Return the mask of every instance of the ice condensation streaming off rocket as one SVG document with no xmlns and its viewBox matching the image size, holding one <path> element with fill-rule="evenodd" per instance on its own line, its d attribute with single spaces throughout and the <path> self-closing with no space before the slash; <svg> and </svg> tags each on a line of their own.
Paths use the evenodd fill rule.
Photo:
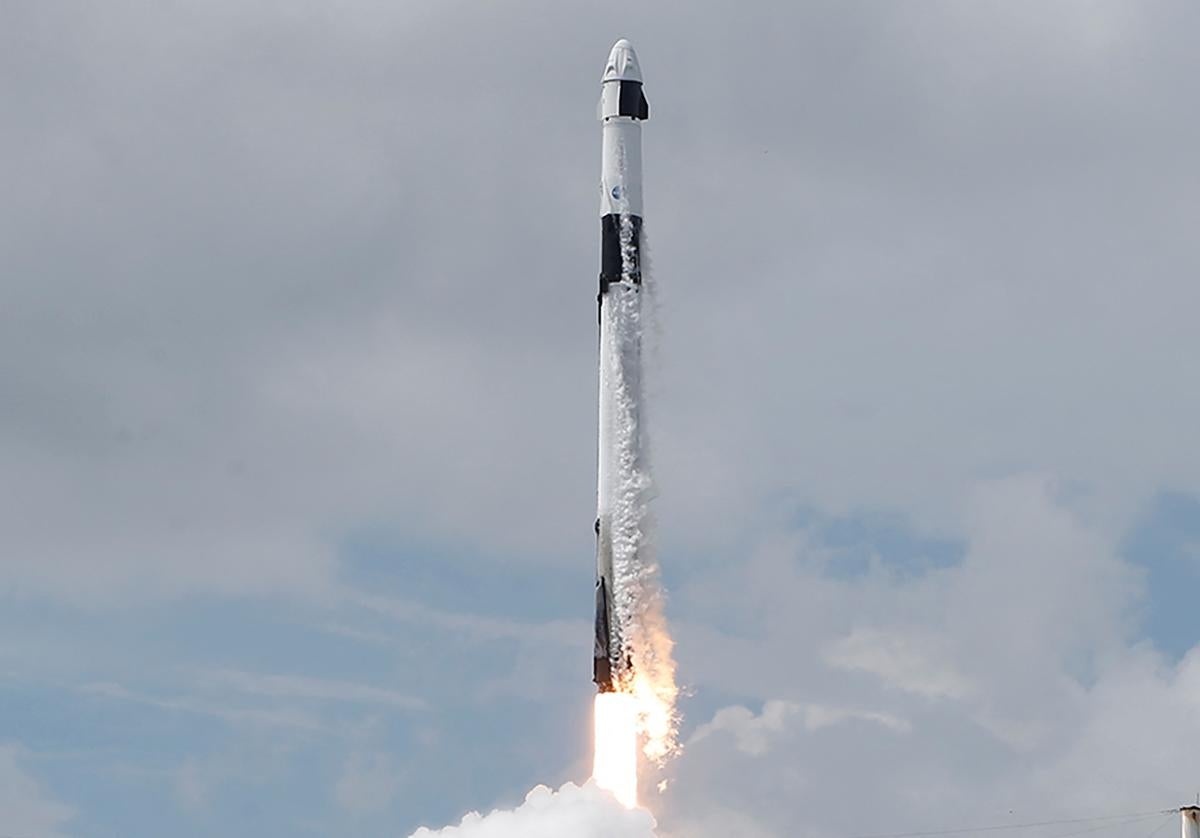
<svg viewBox="0 0 1200 838">
<path fill-rule="evenodd" d="M 601 266 L 599 282 L 599 399 L 596 610 L 593 678 L 600 692 L 622 691 L 632 679 L 631 619 L 636 609 L 636 590 L 631 590 L 645 537 L 645 495 L 648 488 L 641 418 L 642 382 L 641 359 L 641 270 L 642 182 L 641 124 L 649 115 L 636 54 L 627 40 L 614 45 L 605 69 L 598 115 L 603 125 L 601 189 Z"/>
<path fill-rule="evenodd" d="M 674 750 L 675 700 L 674 667 L 654 559 L 647 506 L 652 485 L 644 423 L 642 357 L 643 311 L 643 275 L 642 124 L 649 116 L 640 63 L 628 40 L 615 43 L 604 70 L 598 115 L 602 124 L 601 219 L 601 267 L 599 281 L 599 405 L 595 635 L 593 676 L 601 698 L 607 694 L 628 695 L 645 754 L 657 761 Z"/>
</svg>

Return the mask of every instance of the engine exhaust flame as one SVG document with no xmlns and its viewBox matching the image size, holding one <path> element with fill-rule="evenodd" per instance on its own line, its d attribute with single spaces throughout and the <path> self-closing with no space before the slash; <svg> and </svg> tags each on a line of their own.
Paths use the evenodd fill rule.
<svg viewBox="0 0 1200 838">
<path fill-rule="evenodd" d="M 651 677 L 640 672 L 635 675 L 631 688 L 635 704 L 636 730 L 643 741 L 642 750 L 645 756 L 659 766 L 680 749 L 676 739 L 677 714 L 675 708 L 675 702 L 678 691 L 672 678 L 658 683 Z"/>
<path fill-rule="evenodd" d="M 592 777 L 597 786 L 611 793 L 623 805 L 630 809 L 638 807 L 638 783 L 639 751 L 655 764 L 660 764 L 679 749 L 675 738 L 676 715 L 674 705 L 677 690 L 672 681 L 656 685 L 650 677 L 638 672 L 622 692 L 601 693 L 596 695 L 594 709 L 594 760 Z"/>
<path fill-rule="evenodd" d="M 594 734 L 595 749 L 594 754 L 593 779 L 599 787 L 608 791 L 623 805 L 631 809 L 637 807 L 638 772 L 637 698 L 633 695 L 622 693 L 600 693 L 595 697 Z"/>
</svg>

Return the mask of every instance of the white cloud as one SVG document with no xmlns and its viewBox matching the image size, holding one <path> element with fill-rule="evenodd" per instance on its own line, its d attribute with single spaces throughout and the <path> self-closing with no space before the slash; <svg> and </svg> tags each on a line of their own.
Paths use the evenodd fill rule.
<svg viewBox="0 0 1200 838">
<path fill-rule="evenodd" d="M 289 707 L 263 708 L 236 706 L 190 695 L 156 696 L 129 689 L 119 684 L 108 682 L 92 682 L 81 687 L 81 693 L 98 697 L 135 703 L 171 711 L 202 715 L 220 719 L 229 723 L 291 728 L 308 731 L 322 730 L 323 726 L 319 718 L 307 711 Z"/>
<path fill-rule="evenodd" d="M 436 831 L 425 828 L 418 829 L 410 838 L 530 838 L 654 838 L 655 820 L 645 810 L 627 810 L 610 795 L 589 783 L 581 787 L 568 783 L 556 792 L 541 785 L 529 792 L 524 803 L 514 811 L 496 810 L 485 816 L 474 813 L 467 815 L 459 825 Z"/>
<path fill-rule="evenodd" d="M 223 687 L 249 694 L 280 698 L 307 699 L 368 704 L 379 704 L 402 710 L 418 710 L 426 708 L 426 704 L 423 700 L 395 690 L 362 683 L 300 676 L 257 673 L 233 670 L 212 670 L 201 674 L 201 683 L 211 687 Z"/>
<path fill-rule="evenodd" d="M 416 601 L 343 590 L 343 598 L 349 603 L 395 620 L 441 630 L 460 632 L 480 640 L 516 640 L 543 646 L 586 647 L 590 640 L 591 625 L 584 621 L 555 620 L 542 622 L 525 622 L 513 619 L 455 612 L 430 606 Z"/>
<path fill-rule="evenodd" d="M 750 815 L 715 807 L 709 807 L 700 818 L 692 819 L 684 818 L 669 832 L 659 832 L 659 838 L 792 838 L 790 834 L 781 834 L 767 828 Z"/>
<path fill-rule="evenodd" d="M 414 17 L 367 2 L 320 21 L 264 3 L 232 16 L 215 3 L 191 14 L 25 4 L 21 39 L 6 44 L 10 132 L 0 155 L 12 164 L 0 249 L 9 256 L 0 349 L 9 408 L 0 419 L 0 488 L 23 501 L 0 512 L 4 590 L 89 604 L 207 593 L 321 597 L 338 578 L 333 534 L 383 520 L 425 540 L 484 546 L 499 559 L 546 563 L 586 546 L 593 400 L 590 284 L 592 176 L 580 176 L 581 149 L 595 148 L 596 127 L 577 107 L 596 63 L 581 46 L 629 15 L 606 4 L 569 19 L 545 0 L 527 0 L 509 15 L 442 4 Z M 1198 343 L 1191 321 L 1195 251 L 1188 225 L 1196 198 L 1177 174 L 1191 161 L 1194 113 L 1169 104 L 1186 99 L 1194 56 L 1174 10 L 1134 14 L 1113 4 L 1058 4 L 1052 13 L 1018 4 L 925 4 L 920 11 L 802 4 L 770 17 L 713 11 L 686 23 L 664 10 L 636 16 L 650 85 L 666 106 L 647 127 L 653 234 L 666 340 L 653 413 L 666 544 L 704 547 L 740 536 L 760 521 L 763 499 L 781 493 L 824 510 L 886 507 L 961 533 L 964 498 L 978 477 L 1038 467 L 1082 485 L 1116 525 L 1162 484 L 1200 487 L 1200 459 L 1186 447 L 1197 396 L 1182 386 Z M 513 105 L 499 69 L 539 79 L 539 112 L 499 136 L 493 127 Z M 393 91 L 432 65 L 442 70 L 410 95 L 410 108 L 441 115 L 419 133 L 394 119 Z M 696 57 L 718 52 L 743 42 L 717 97 L 692 82 Z M 528 236 L 532 216 L 539 269 L 497 267 L 489 256 Z M 528 47 L 500 60 L 495 46 L 522 15 L 558 24 L 520 33 Z M 722 206 L 721 237 L 697 236 L 695 207 Z M 830 86 L 832 55 L 853 56 L 855 70 Z M 710 113 L 722 132 L 696 131 L 695 113 Z M 300 66 L 306 78 L 280 77 L 278 66 Z M 796 33 L 785 47 L 765 28 Z M 88 67 L 88 85 L 66 69 Z"/>
<path fill-rule="evenodd" d="M 766 752 L 770 743 L 769 734 L 782 732 L 787 716 L 801 712 L 803 708 L 798 705 L 786 702 L 772 701 L 765 704 L 761 715 L 757 716 L 748 708 L 736 706 L 721 709 L 714 715 L 713 719 L 699 726 L 687 742 L 689 746 L 702 741 L 716 732 L 727 731 L 734 735 L 737 748 L 747 754 L 758 755 Z"/>
<path fill-rule="evenodd" d="M 203 807 L 208 803 L 212 790 L 213 783 L 210 770 L 195 759 L 188 759 L 174 771 L 173 786 L 176 797 L 185 808 L 191 810 L 197 810 Z"/>
<path fill-rule="evenodd" d="M 907 720 L 885 712 L 848 708 L 830 707 L 819 705 L 805 707 L 805 727 L 810 730 L 817 730 L 852 721 L 865 721 L 885 727 L 896 733 L 908 733 L 911 729 L 911 725 Z"/>
<path fill-rule="evenodd" d="M 334 702 L 365 705 L 377 705 L 393 710 L 414 711 L 427 709 L 425 702 L 401 692 L 372 685 L 338 680 L 298 676 L 255 673 L 227 670 L 202 670 L 195 679 L 197 689 L 189 694 L 158 695 L 138 690 L 113 682 L 90 682 L 78 688 L 83 694 L 105 699 L 131 702 L 169 711 L 209 716 L 232 724 L 284 728 L 313 732 L 327 729 L 327 725 L 312 702 Z M 198 788 L 194 782 L 197 775 L 185 766 L 182 789 Z"/>
<path fill-rule="evenodd" d="M 809 705 L 786 701 L 770 700 L 764 703 L 761 713 L 757 715 L 744 706 L 730 706 L 717 711 L 711 720 L 698 726 L 686 744 L 690 747 L 717 733 L 724 732 L 731 734 L 738 750 L 747 755 L 760 756 L 767 752 L 777 740 L 785 738 L 790 720 L 796 719 L 801 728 L 812 731 L 851 721 L 864 721 L 879 725 L 898 733 L 906 733 L 912 728 L 908 721 L 887 713 L 850 708 Z"/>
<path fill-rule="evenodd" d="M 578 96 L 595 83 L 594 34 L 634 19 L 657 115 L 647 128 L 648 204 L 665 333 L 661 389 L 652 406 L 665 548 L 695 565 L 678 569 L 681 673 L 699 691 L 780 704 L 721 717 L 745 736 L 708 736 L 714 764 L 680 762 L 689 825 L 699 810 L 759 832 L 806 820 L 842 836 L 864 789 L 896 820 L 974 814 L 1000 797 L 1046 808 L 1176 802 L 1197 706 L 1191 658 L 1178 668 L 1130 642 L 1128 622 L 1139 579 L 1117 556 L 1118 537 L 1136 506 L 1161 487 L 1200 488 L 1193 365 L 1200 350 L 1193 183 L 1195 108 L 1184 108 L 1196 76 L 1195 12 L 1186 2 L 1138 12 L 1118 3 L 796 4 L 764 14 L 713 7 L 684 21 L 670 8 L 520 2 L 510 7 L 351 3 L 332 16 L 269 4 L 208 4 L 184 14 L 123 4 L 19 4 L 1 37 L 7 122 L 0 149 L 14 176 L 0 205 L 5 304 L 0 312 L 0 494 L 20 500 L 0 506 L 0 589 L 7 596 L 114 605 L 201 593 L 318 599 L 341 593 L 336 538 L 365 522 L 531 564 L 587 555 L 594 460 L 593 288 L 594 175 L 578 176 L 597 129 Z M 879 561 L 853 580 L 831 578 L 813 537 L 769 538 L 765 496 L 828 511 L 884 508 L 969 544 L 963 564 L 906 578 Z M 371 598 L 360 604 L 401 621 L 564 651 L 588 641 L 584 622 L 529 625 Z M 97 685 L 94 695 L 247 723 L 313 728 L 315 715 Z M 269 676 L 233 687 L 245 696 L 405 705 L 387 688 Z M 879 724 L 815 723 L 806 731 L 821 747 L 772 748 L 797 706 L 874 708 Z M 537 79 L 539 106 L 508 122 L 516 78 Z M 714 84 L 695 84 L 697 65 L 744 45 Z M 1041 477 L 983 481 L 1032 469 L 1062 478 L 1072 498 Z M 419 132 L 396 114 L 397 89 L 409 110 L 430 115 Z M 906 719 L 913 735 L 894 737 L 882 719 Z M 537 259 L 499 260 L 518 241 Z"/>
<path fill-rule="evenodd" d="M 339 806 L 355 815 L 364 815 L 384 811 L 388 809 L 399 790 L 402 779 L 400 772 L 394 768 L 388 755 L 381 753 L 355 753 L 349 757 L 334 788 L 334 797 Z"/>
<path fill-rule="evenodd" d="M 826 653 L 825 658 L 830 664 L 845 669 L 867 672 L 878 676 L 898 688 L 933 698 L 963 698 L 970 692 L 970 684 L 966 679 L 940 660 L 945 655 L 925 651 L 931 646 L 940 645 L 941 641 L 935 636 L 918 637 L 868 628 L 857 628 L 848 636 L 837 641 Z"/>
<path fill-rule="evenodd" d="M 970 524 L 962 562 L 915 573 L 891 572 L 888 555 L 853 578 L 832 574 L 827 553 L 811 538 L 777 539 L 732 569 L 719 568 L 697 579 L 679 595 L 693 610 L 693 618 L 731 627 L 719 632 L 687 623 L 677 648 L 697 659 L 684 661 L 683 671 L 702 674 L 692 689 L 701 695 L 716 688 L 765 699 L 762 712 L 728 706 L 696 729 L 663 802 L 661 820 L 667 832 L 704 821 L 706 811 L 747 816 L 768 834 L 841 835 L 887 831 L 871 821 L 870 811 L 885 811 L 895 830 L 937 829 L 1059 817 L 1153 812 L 1191 799 L 1188 743 L 1200 734 L 1200 648 L 1174 667 L 1128 629 L 1141 590 L 1138 572 L 1119 557 L 1113 536 L 1082 517 L 1073 498 L 1039 475 L 982 483 L 965 503 Z M 856 806 L 863 789 L 870 789 L 871 808 Z"/>
<path fill-rule="evenodd" d="M 22 838 L 65 838 L 67 826 L 74 816 L 73 809 L 55 799 L 29 774 L 21 766 L 24 749 L 12 744 L 0 745 L 0 816 L 3 820 L 3 831 Z"/>
<path fill-rule="evenodd" d="M 261 736 L 266 731 L 248 730 L 244 726 L 228 737 L 212 736 L 190 744 L 192 751 L 165 776 L 182 811 L 191 814 L 200 813 L 207 817 L 221 817 L 229 792 L 244 793 L 250 789 L 277 793 L 295 769 L 291 762 L 297 754 L 296 738 L 285 736 Z M 164 778 L 161 770 L 151 769 L 145 773 L 157 780 Z"/>
</svg>

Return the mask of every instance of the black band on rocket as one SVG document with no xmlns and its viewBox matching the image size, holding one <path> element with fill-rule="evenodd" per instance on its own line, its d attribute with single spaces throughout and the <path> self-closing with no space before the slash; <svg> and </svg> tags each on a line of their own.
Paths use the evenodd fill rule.
<svg viewBox="0 0 1200 838">
<path fill-rule="evenodd" d="M 645 120 L 649 118 L 649 106 L 644 94 L 642 83 L 637 81 L 619 80 L 618 116 L 625 116 L 640 120 Z"/>
<path fill-rule="evenodd" d="M 621 214 L 610 214 L 601 217 L 601 232 L 602 244 L 601 251 L 600 296 L 606 294 L 610 285 L 627 279 L 639 286 L 641 282 L 640 261 L 640 246 L 642 219 L 637 216 L 628 216 L 630 229 L 626 253 L 629 265 L 625 265 L 621 237 Z"/>
<path fill-rule="evenodd" d="M 611 657 L 611 629 L 609 621 L 609 609 L 608 594 L 604 579 L 600 577 L 596 583 L 596 589 L 593 670 L 593 680 L 602 692 L 613 691 L 613 683 Z"/>
</svg>

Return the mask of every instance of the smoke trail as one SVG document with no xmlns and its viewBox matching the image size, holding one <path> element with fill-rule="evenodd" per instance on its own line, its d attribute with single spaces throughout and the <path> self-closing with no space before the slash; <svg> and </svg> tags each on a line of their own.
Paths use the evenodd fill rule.
<svg viewBox="0 0 1200 838">
<path fill-rule="evenodd" d="M 609 794 L 589 783 L 581 787 L 568 783 L 555 793 L 543 785 L 530 790 L 523 805 L 512 811 L 494 811 L 485 816 L 474 813 L 468 814 L 459 825 L 436 831 L 425 828 L 418 829 L 410 838 L 564 838 L 655 838 L 655 821 L 648 811 L 623 807 Z"/>
<path fill-rule="evenodd" d="M 615 416 L 613 431 L 617 470 L 611 522 L 615 608 L 622 646 L 630 656 L 634 678 L 620 688 L 638 697 L 639 731 L 645 737 L 644 754 L 658 764 L 677 750 L 676 684 L 673 645 L 665 617 L 665 600 L 654 551 L 653 520 L 649 504 L 654 492 L 645 410 L 645 386 L 641 357 L 648 318 L 644 298 L 653 305 L 655 298 L 646 260 L 638 264 L 638 250 L 646 248 L 644 226 L 635 244 L 635 231 L 630 216 L 622 216 L 621 235 L 623 269 L 627 283 L 618 293 L 609 292 L 609 304 L 614 306 L 610 344 L 601 350 L 613 353 Z M 633 283 L 632 271 L 640 269 L 641 290 Z"/>
</svg>

